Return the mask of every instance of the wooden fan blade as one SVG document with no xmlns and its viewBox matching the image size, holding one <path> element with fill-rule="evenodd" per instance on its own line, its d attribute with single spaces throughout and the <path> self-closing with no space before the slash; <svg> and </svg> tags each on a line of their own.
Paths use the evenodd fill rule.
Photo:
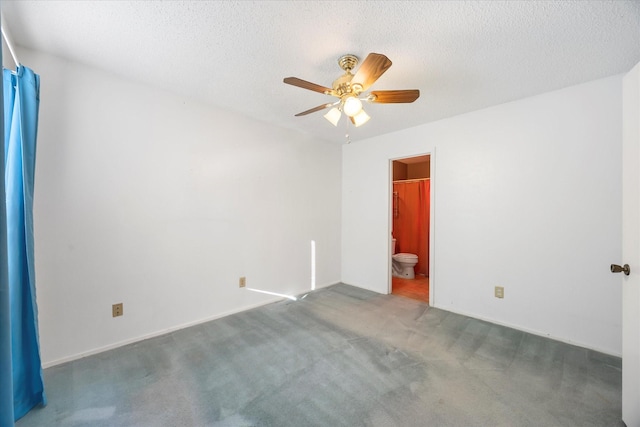
<svg viewBox="0 0 640 427">
<path fill-rule="evenodd" d="M 372 91 L 368 100 L 374 103 L 410 103 L 414 101 L 418 98 L 420 94 L 419 90 L 389 90 L 387 91 Z"/>
<path fill-rule="evenodd" d="M 331 103 L 327 103 L 302 112 L 295 115 L 296 117 L 301 116 L 302 116 L 315 112 L 325 109 L 335 104 Z"/>
<path fill-rule="evenodd" d="M 370 53 L 361 65 L 352 80 L 352 84 L 355 83 L 362 85 L 362 91 L 366 90 L 393 64 L 385 55 L 374 53 Z"/>
<path fill-rule="evenodd" d="M 332 90 L 329 88 L 313 83 L 294 77 L 288 77 L 283 80 L 284 83 L 299 87 L 310 90 L 325 94 L 332 94 Z"/>
</svg>

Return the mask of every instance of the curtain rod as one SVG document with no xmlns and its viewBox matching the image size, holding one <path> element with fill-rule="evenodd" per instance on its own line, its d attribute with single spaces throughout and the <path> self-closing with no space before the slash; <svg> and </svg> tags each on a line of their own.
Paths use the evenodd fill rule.
<svg viewBox="0 0 640 427">
<path fill-rule="evenodd" d="M 12 42 L 11 37 L 7 30 L 5 21 L 4 14 L 0 14 L 0 27 L 3 39 L 4 39 L 12 57 L 16 66 L 20 66 L 20 63 L 18 59 Z"/>
<path fill-rule="evenodd" d="M 393 183 L 394 183 L 413 182 L 430 180 L 430 178 L 420 178 L 416 179 L 398 180 L 394 180 Z"/>
</svg>

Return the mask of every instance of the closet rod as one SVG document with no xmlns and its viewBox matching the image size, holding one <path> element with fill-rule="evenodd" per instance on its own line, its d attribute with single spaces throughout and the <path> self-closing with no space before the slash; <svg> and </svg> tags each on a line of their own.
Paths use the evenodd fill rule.
<svg viewBox="0 0 640 427">
<path fill-rule="evenodd" d="M 14 46 L 10 35 L 7 29 L 5 20 L 4 15 L 0 13 L 0 27 L 3 39 L 4 39 L 12 57 L 16 66 L 16 67 L 20 67 L 20 63 L 15 52 Z"/>
</svg>

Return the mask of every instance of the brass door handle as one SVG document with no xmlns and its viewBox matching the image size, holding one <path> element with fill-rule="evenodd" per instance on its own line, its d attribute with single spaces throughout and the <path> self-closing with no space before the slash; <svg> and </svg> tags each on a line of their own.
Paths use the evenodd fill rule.
<svg viewBox="0 0 640 427">
<path fill-rule="evenodd" d="M 611 264 L 610 269 L 611 267 L 611 272 L 614 273 L 624 272 L 624 274 L 628 276 L 630 273 L 630 268 L 628 264 L 626 264 L 623 266 L 618 265 L 614 264 Z"/>
</svg>

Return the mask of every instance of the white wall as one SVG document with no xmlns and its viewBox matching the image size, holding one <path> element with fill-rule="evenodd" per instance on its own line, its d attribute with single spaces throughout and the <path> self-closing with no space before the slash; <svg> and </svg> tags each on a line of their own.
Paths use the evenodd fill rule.
<svg viewBox="0 0 640 427">
<path fill-rule="evenodd" d="M 389 269 L 389 159 L 434 152 L 432 186 L 434 193 L 433 266 L 434 306 L 492 321 L 617 355 L 621 354 L 621 292 L 619 278 L 609 272 L 609 265 L 621 258 L 621 75 L 588 83 L 343 146 L 342 229 L 342 281 L 383 293 L 388 291 Z M 505 299 L 496 299 L 493 295 L 495 285 L 505 286 Z"/>
<path fill-rule="evenodd" d="M 341 145 L 332 145 L 113 76 L 94 69 L 35 52 L 20 51 L 21 61 L 41 75 L 41 99 L 35 194 L 36 269 L 42 358 L 46 366 L 85 354 L 270 301 L 274 298 L 238 289 L 239 276 L 247 276 L 247 286 L 290 294 L 305 292 L 311 285 L 311 240 L 316 240 L 316 282 L 319 287 L 340 281 L 340 225 Z M 111 318 L 111 304 L 124 302 L 124 317 Z"/>
</svg>

